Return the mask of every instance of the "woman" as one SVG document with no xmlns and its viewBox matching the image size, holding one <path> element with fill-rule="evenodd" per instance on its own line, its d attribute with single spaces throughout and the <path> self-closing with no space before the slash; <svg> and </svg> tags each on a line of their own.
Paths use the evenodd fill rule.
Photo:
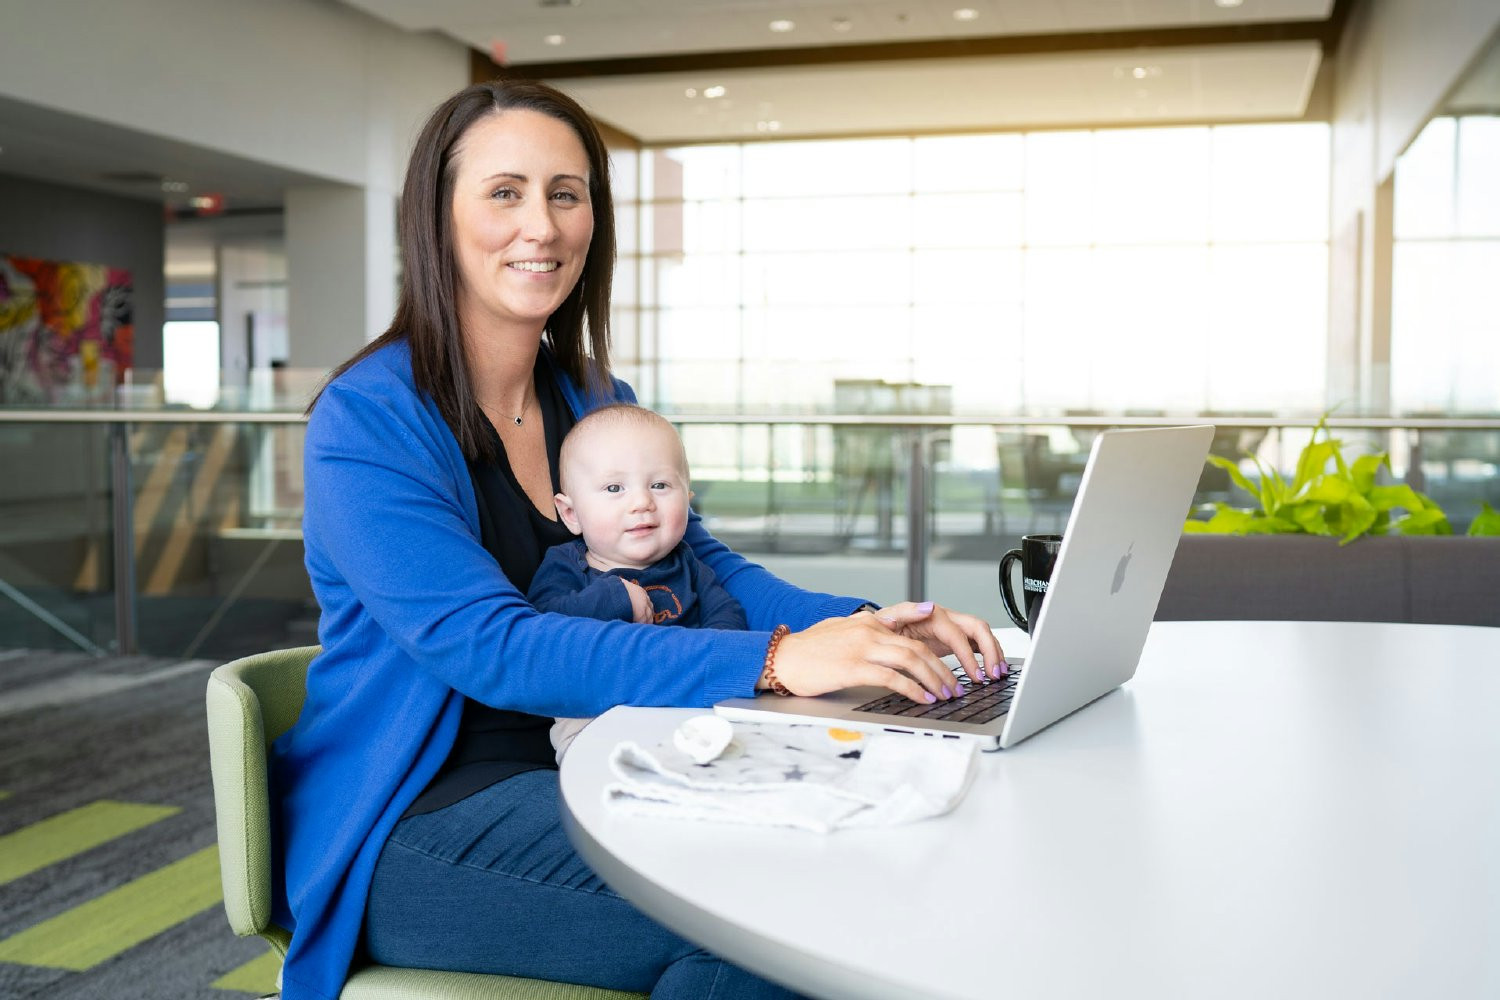
<svg viewBox="0 0 1500 1000">
<path fill-rule="evenodd" d="M 538 83 L 498 82 L 470 86 L 437 108 L 416 142 L 403 193 L 400 234 L 405 269 L 398 311 L 389 330 L 334 374 L 313 404 L 307 433 L 304 530 L 308 571 L 321 607 L 322 653 L 310 668 L 303 714 L 275 747 L 273 770 L 280 842 L 278 919 L 295 933 L 282 975 L 285 1000 L 336 996 L 358 952 L 384 964 L 501 973 L 645 991 L 662 998 L 777 997 L 785 992 L 714 958 L 638 914 L 582 864 L 559 829 L 557 778 L 547 732 L 553 716 L 590 716 L 617 704 L 699 706 L 773 685 L 808 695 L 871 682 L 926 701 L 951 695 L 952 677 L 937 656 L 954 649 L 972 677 L 999 669 L 1002 654 L 984 622 L 939 608 L 906 604 L 866 614 L 859 600 L 800 591 L 727 550 L 693 517 L 685 539 L 747 611 L 750 632 L 671 629 L 536 613 L 523 597 L 547 547 L 572 537 L 555 516 L 559 440 L 580 414 L 607 401 L 634 399 L 630 389 L 608 375 L 608 300 L 615 247 L 606 153 L 595 126 L 570 98 Z"/>
</svg>

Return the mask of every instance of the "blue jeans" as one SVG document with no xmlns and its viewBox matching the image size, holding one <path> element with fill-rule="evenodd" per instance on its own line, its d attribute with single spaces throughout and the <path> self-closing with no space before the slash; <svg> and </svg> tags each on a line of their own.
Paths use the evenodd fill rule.
<svg viewBox="0 0 1500 1000">
<path fill-rule="evenodd" d="M 561 828 L 557 771 L 541 770 L 516 775 L 435 812 L 405 818 L 394 829 L 377 864 L 366 912 L 365 937 L 370 956 L 382 965 L 494 973 L 642 992 L 657 1000 L 787 1000 L 795 995 L 716 958 L 652 921 L 607 886 L 574 851 Z"/>
</svg>

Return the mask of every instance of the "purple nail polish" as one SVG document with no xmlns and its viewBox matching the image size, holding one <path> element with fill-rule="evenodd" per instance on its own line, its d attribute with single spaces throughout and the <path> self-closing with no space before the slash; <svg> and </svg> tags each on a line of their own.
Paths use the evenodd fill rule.
<svg viewBox="0 0 1500 1000">
<path fill-rule="evenodd" d="M 934 607 L 934 602 L 927 601 L 919 604 L 916 607 L 918 611 L 924 614 L 931 613 Z"/>
<path fill-rule="evenodd" d="M 1010 670 L 1010 666 L 1007 660 L 1003 659 L 999 663 L 1001 674 L 1008 674 Z"/>
<path fill-rule="evenodd" d="M 929 692 L 924 692 L 924 697 L 927 703 L 931 704 L 936 702 L 937 698 L 933 693 Z"/>
<path fill-rule="evenodd" d="M 1001 668 L 998 664 L 996 665 L 991 665 L 989 669 L 989 674 L 992 679 L 997 679 L 1002 675 Z"/>
<path fill-rule="evenodd" d="M 941 697 L 946 700 L 952 698 L 952 693 L 946 685 L 941 688 Z"/>
</svg>

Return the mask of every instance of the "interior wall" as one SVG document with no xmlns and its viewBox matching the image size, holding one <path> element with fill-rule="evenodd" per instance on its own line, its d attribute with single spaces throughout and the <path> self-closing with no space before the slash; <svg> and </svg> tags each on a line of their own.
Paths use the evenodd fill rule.
<svg viewBox="0 0 1500 1000">
<path fill-rule="evenodd" d="M 430 110 L 468 82 L 468 48 L 435 33 L 409 33 L 331 0 L 71 0 L 8 6 L 0 42 L 0 94 L 46 108 L 276 166 L 362 190 L 367 204 L 384 207 L 384 218 L 360 219 L 345 237 L 363 274 L 354 286 L 322 286 L 322 295 L 340 299 L 328 307 L 351 319 L 353 338 L 319 324 L 316 309 L 287 317 L 294 353 L 344 358 L 388 322 L 394 307 L 394 203 L 412 141 Z M 160 316 L 137 324 L 144 357 L 160 367 Z"/>
<path fill-rule="evenodd" d="M 7 4 L 4 37 L 24 44 L 0 44 L 0 93 L 35 104 L 346 183 L 394 187 L 417 126 L 432 107 L 467 82 L 468 53 L 461 44 L 434 34 L 406 33 L 340 4 L 305 0 L 70 0 L 66 3 Z"/>
<path fill-rule="evenodd" d="M 150 370 L 162 368 L 161 330 L 165 306 L 163 209 L 159 203 L 119 197 L 0 174 L 0 252 L 43 259 L 97 263 L 130 270 L 134 287 L 134 364 L 137 369 Z"/>
<path fill-rule="evenodd" d="M 1389 187 L 1397 158 L 1441 104 L 1445 96 L 1500 29 L 1500 5 L 1491 0 L 1451 0 L 1438 6 L 1423 0 L 1363 0 L 1352 12 L 1337 50 L 1332 116 L 1330 309 L 1328 347 L 1328 402 L 1375 412 L 1387 408 L 1389 399 L 1392 201 Z"/>
</svg>

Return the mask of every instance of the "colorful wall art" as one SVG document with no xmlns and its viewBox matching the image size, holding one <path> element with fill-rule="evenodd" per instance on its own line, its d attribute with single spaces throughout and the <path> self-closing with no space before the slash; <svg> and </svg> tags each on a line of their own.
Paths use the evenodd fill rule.
<svg viewBox="0 0 1500 1000">
<path fill-rule="evenodd" d="M 107 399 L 132 363 L 133 321 L 133 291 L 130 271 L 100 264 L 50 261 L 0 254 L 0 404 L 19 405 Z"/>
</svg>

